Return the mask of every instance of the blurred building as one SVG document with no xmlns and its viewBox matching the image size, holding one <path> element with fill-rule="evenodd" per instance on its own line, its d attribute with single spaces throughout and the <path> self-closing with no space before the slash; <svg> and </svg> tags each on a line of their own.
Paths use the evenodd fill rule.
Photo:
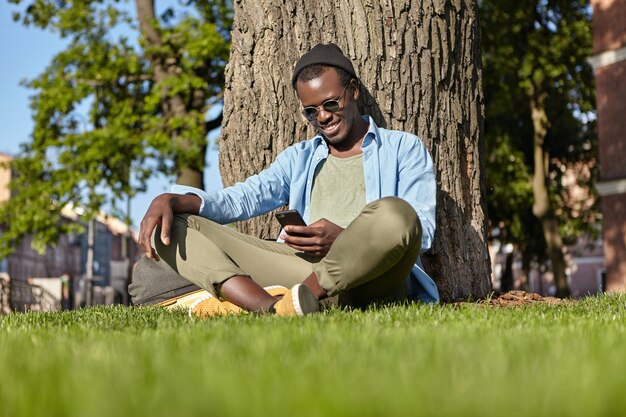
<svg viewBox="0 0 626 417">
<path fill-rule="evenodd" d="M 61 236 L 56 246 L 47 248 L 45 254 L 40 254 L 31 247 L 32 235 L 24 236 L 11 255 L 0 261 L 0 271 L 10 278 L 12 300 L 21 299 L 11 307 L 18 310 L 28 309 L 28 305 L 37 304 L 38 292 L 52 300 L 56 298 L 57 290 L 50 290 L 42 279 L 50 278 L 52 287 L 64 284 L 61 277 L 66 276 L 66 286 L 71 289 L 72 302 L 67 305 L 71 307 L 82 305 L 85 299 L 85 291 L 90 290 L 95 304 L 128 303 L 127 285 L 131 266 L 140 254 L 136 237 L 125 223 L 114 217 L 101 213 L 94 223 L 95 229 L 93 251 L 93 282 L 85 283 L 88 247 L 87 230 L 88 225 L 80 215 L 80 210 L 70 207 L 65 207 L 62 212 L 62 222 L 81 224 L 85 231 Z M 12 197 L 8 188 L 12 175 L 10 169 L 0 169 L 0 204 Z M 10 162 L 11 156 L 0 153 L 0 162 Z"/>
<path fill-rule="evenodd" d="M 601 181 L 596 185 L 602 199 L 604 246 L 604 255 L 606 270 L 606 291 L 626 291 L 626 162 L 626 101 L 626 0 L 591 0 L 593 11 L 593 56 L 589 59 L 595 70 L 598 126 L 601 173 Z"/>
<path fill-rule="evenodd" d="M 514 246 L 510 244 L 503 245 L 497 238 L 490 240 L 489 247 L 492 266 L 492 288 L 498 292 L 505 292 L 511 290 L 524 290 L 546 296 L 554 296 L 556 292 L 556 287 L 550 266 L 531 262 L 529 270 L 524 272 L 520 253 L 514 250 Z M 603 251 L 603 243 L 601 239 L 595 240 L 581 238 L 573 245 L 569 245 L 566 249 L 566 258 L 567 266 L 566 271 L 568 284 L 572 298 L 578 298 L 595 295 L 604 291 L 606 287 Z"/>
</svg>

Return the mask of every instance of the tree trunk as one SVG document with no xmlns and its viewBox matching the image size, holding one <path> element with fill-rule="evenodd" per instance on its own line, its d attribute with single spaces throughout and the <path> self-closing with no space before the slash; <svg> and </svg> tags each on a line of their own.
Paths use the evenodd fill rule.
<svg viewBox="0 0 626 417">
<path fill-rule="evenodd" d="M 559 229 L 558 221 L 551 206 L 547 184 L 549 156 L 543 149 L 544 140 L 547 134 L 549 124 L 545 106 L 546 93 L 536 95 L 530 94 L 530 104 L 534 133 L 533 147 L 534 159 L 534 168 L 532 184 L 534 201 L 532 209 L 533 213 L 539 220 L 541 224 L 548 254 L 551 261 L 552 270 L 557 290 L 556 296 L 565 297 L 569 295 L 569 288 L 567 282 L 563 249 L 563 244 Z"/>
<path fill-rule="evenodd" d="M 168 78 L 178 76 L 180 71 L 177 65 L 178 61 L 174 55 L 176 53 L 170 48 L 170 55 L 165 55 L 161 52 L 153 52 L 162 50 L 164 44 L 160 33 L 157 29 L 157 21 L 154 8 L 154 0 L 135 0 L 137 15 L 140 25 L 140 30 L 147 49 L 147 57 L 150 62 L 153 71 L 154 81 L 161 84 L 161 107 L 166 119 L 182 118 L 188 114 L 188 109 L 183 99 L 180 95 L 172 93 L 165 83 Z M 200 140 L 198 145 L 193 139 L 181 137 L 177 130 L 169 132 L 173 141 L 175 169 L 178 184 L 186 185 L 202 189 L 204 188 L 203 174 L 204 170 L 207 145 L 205 141 Z M 203 132 L 205 138 L 207 132 Z"/>
<path fill-rule="evenodd" d="M 525 291 L 529 291 L 530 287 L 530 273 L 532 257 L 532 253 L 526 248 L 521 250 L 521 269 L 518 276 L 518 280 L 519 284 L 516 289 Z"/>
<path fill-rule="evenodd" d="M 506 253 L 505 260 L 505 265 L 501 277 L 500 292 L 504 293 L 510 291 L 514 289 L 513 261 L 514 256 L 514 252 Z"/>
<path fill-rule="evenodd" d="M 483 119 L 480 50 L 476 3 L 469 0 L 427 0 L 420 2 L 401 0 L 380 3 L 365 0 L 317 1 L 237 0 L 234 5 L 235 14 L 230 61 L 227 68 L 223 127 L 220 145 L 220 169 L 225 186 L 265 169 L 286 146 L 315 135 L 299 113 L 300 104 L 290 82 L 293 66 L 300 56 L 318 42 L 336 42 L 352 60 L 365 89 L 362 107 L 381 126 L 415 133 L 422 137 L 434 159 L 438 181 L 437 233 L 432 250 L 424 259 L 428 271 L 438 284 L 443 300 L 464 299 L 486 295 L 490 290 L 490 265 L 486 239 L 486 225 L 482 170 L 482 125 Z M 276 236 L 279 227 L 268 214 L 239 225 L 240 231 L 264 237 Z"/>
</svg>

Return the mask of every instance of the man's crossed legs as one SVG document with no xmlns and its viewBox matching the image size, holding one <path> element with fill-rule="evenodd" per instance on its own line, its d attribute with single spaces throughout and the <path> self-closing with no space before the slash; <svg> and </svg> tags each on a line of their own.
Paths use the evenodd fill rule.
<svg viewBox="0 0 626 417">
<path fill-rule="evenodd" d="M 162 261 L 187 280 L 217 297 L 224 298 L 250 311 L 268 311 L 278 300 L 262 288 L 279 284 L 288 288 L 304 283 L 319 298 L 338 295 L 339 304 L 343 306 L 363 307 L 373 302 L 402 300 L 407 298 L 409 273 L 419 254 L 421 242 L 421 225 L 413 208 L 403 200 L 395 197 L 386 197 L 366 205 L 360 214 L 337 238 L 325 257 L 316 257 L 300 252 L 282 243 L 267 241 L 240 233 L 199 216 L 183 214 L 176 215 L 172 225 L 170 245 L 166 246 L 159 239 L 160 229 L 153 234 L 155 248 Z M 144 278 L 142 284 L 133 282 L 129 290 L 135 304 L 141 304 L 134 294 L 149 294 L 150 281 Z"/>
</svg>

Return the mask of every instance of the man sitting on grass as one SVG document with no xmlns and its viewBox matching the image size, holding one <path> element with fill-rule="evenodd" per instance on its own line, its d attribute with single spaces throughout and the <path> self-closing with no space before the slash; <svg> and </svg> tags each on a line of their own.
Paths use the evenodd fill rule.
<svg viewBox="0 0 626 417">
<path fill-rule="evenodd" d="M 290 146 L 280 154 L 269 168 L 231 187 L 211 193 L 185 186 L 174 186 L 172 192 L 160 195 L 152 201 L 141 223 L 139 242 L 147 257 L 167 264 L 180 275 L 211 294 L 194 302 L 190 308 L 192 315 L 205 316 L 221 312 L 247 311 L 281 315 L 303 315 L 319 311 L 319 300 L 336 295 L 341 306 L 364 307 L 371 303 L 407 300 L 438 301 L 438 291 L 433 281 L 423 270 L 419 255 L 431 246 L 435 229 L 436 182 L 431 158 L 421 139 L 409 133 L 379 128 L 369 116 L 361 116 L 357 104 L 360 94 L 360 84 L 351 62 L 335 44 L 318 44 L 298 60 L 291 81 L 302 104 L 302 114 L 319 133 L 313 138 Z M 221 225 L 251 218 L 285 205 L 301 213 L 308 226 L 286 226 L 280 237 L 284 242 L 271 242 L 245 235 Z M 268 291 L 263 287 L 286 286 L 284 291 Z M 131 286 L 131 295 L 140 289 Z"/>
</svg>

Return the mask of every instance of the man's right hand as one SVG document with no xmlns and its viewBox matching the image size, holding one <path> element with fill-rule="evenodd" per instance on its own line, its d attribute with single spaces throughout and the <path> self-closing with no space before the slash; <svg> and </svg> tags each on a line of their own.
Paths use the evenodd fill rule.
<svg viewBox="0 0 626 417">
<path fill-rule="evenodd" d="M 175 213 L 185 213 L 198 214 L 202 200 L 196 195 L 190 194 L 184 195 L 178 194 L 166 193 L 158 196 L 152 201 L 140 224 L 139 240 L 139 244 L 147 257 L 158 261 L 159 257 L 156 252 L 151 243 L 151 237 L 156 227 L 161 225 L 161 233 L 160 238 L 164 245 L 169 245 L 170 241 L 170 235 L 173 218 Z"/>
</svg>

